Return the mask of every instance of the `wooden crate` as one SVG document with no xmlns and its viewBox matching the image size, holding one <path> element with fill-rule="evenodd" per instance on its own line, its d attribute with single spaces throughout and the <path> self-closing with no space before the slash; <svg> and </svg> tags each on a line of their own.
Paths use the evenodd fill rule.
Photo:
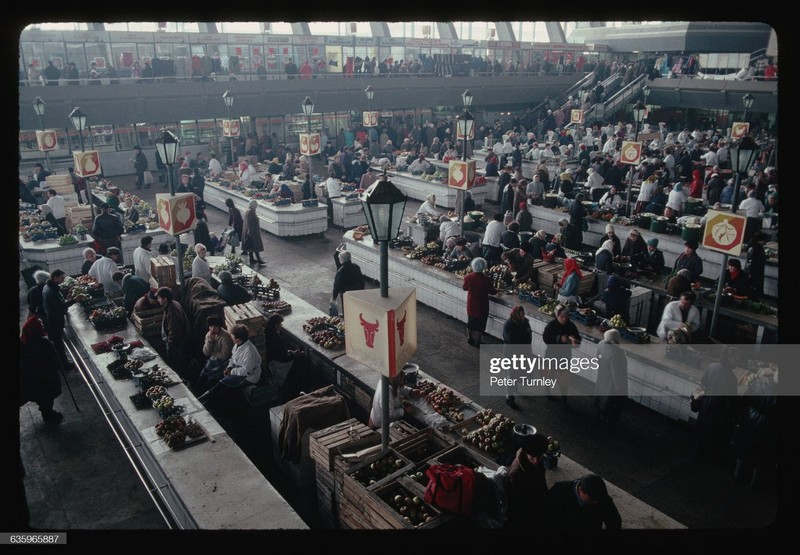
<svg viewBox="0 0 800 555">
<path fill-rule="evenodd" d="M 163 316 L 163 308 L 158 308 L 132 313 L 130 319 L 141 335 L 146 336 L 160 335 L 162 326 Z"/>
<path fill-rule="evenodd" d="M 262 369 L 267 368 L 265 336 L 265 316 L 255 308 L 249 304 L 238 304 L 240 305 L 224 306 L 224 317 L 226 329 L 230 331 L 234 325 L 239 324 L 245 325 L 248 329 L 250 341 L 254 344 L 262 360 Z"/>
<path fill-rule="evenodd" d="M 428 529 L 440 526 L 444 520 L 442 511 L 423 501 L 424 493 L 416 483 L 404 477 L 400 477 L 372 491 L 368 491 L 362 506 L 362 516 L 370 520 L 371 529 Z M 393 498 L 398 495 L 408 498 L 417 498 L 421 501 L 417 504 L 412 502 L 412 506 L 417 508 L 424 507 L 432 516 L 430 521 L 415 526 L 403 517 L 393 505 Z"/>
<path fill-rule="evenodd" d="M 338 447 L 334 455 L 333 470 L 334 493 L 337 503 L 341 498 L 343 494 L 342 487 L 343 477 L 347 471 L 357 464 L 362 463 L 361 459 L 352 458 L 351 455 L 359 452 L 363 450 L 376 447 L 380 448 L 382 439 L 380 435 L 376 433 L 361 438 L 345 445 Z"/>
<path fill-rule="evenodd" d="M 361 438 L 378 434 L 355 418 L 352 418 L 343 422 L 312 433 L 310 437 L 310 455 L 317 465 L 317 469 L 322 469 L 333 472 L 334 456 L 339 452 L 339 448 L 346 446 Z"/>
<path fill-rule="evenodd" d="M 437 430 L 431 427 L 428 427 L 417 432 L 390 445 L 396 451 L 416 464 L 420 463 L 429 459 L 433 458 L 456 445 L 454 441 Z"/>
<path fill-rule="evenodd" d="M 398 420 L 390 423 L 389 429 L 390 441 L 390 445 L 419 431 L 416 427 L 402 420 Z"/>
<path fill-rule="evenodd" d="M 556 277 L 559 272 L 563 271 L 563 265 L 555 263 L 542 264 L 538 269 L 538 281 L 541 288 L 546 290 L 548 289 L 552 290 L 552 287 L 555 282 Z"/>
<path fill-rule="evenodd" d="M 156 256 L 151 258 L 151 279 L 156 282 L 156 287 L 177 287 L 176 268 L 171 256 Z"/>
<path fill-rule="evenodd" d="M 45 181 L 47 186 L 62 195 L 74 193 L 74 189 L 71 176 L 67 174 L 65 175 L 51 175 L 47 177 Z"/>
<path fill-rule="evenodd" d="M 343 497 L 347 497 L 349 491 L 373 490 L 409 472 L 414 465 L 409 459 L 398 453 L 390 447 L 387 451 L 381 452 L 368 458 L 362 462 L 354 465 L 345 471 L 342 477 L 342 493 Z M 381 462 L 388 461 L 394 464 L 391 470 L 384 476 L 376 480 L 371 480 L 369 484 L 365 484 L 360 480 L 365 480 L 364 473 L 370 472 L 371 466 L 381 461 Z M 401 461 L 401 465 L 396 465 L 397 460 Z"/>
<path fill-rule="evenodd" d="M 476 451 L 466 446 L 457 446 L 439 454 L 427 462 L 431 464 L 460 464 L 475 469 L 481 466 L 485 467 L 491 470 L 496 470 L 500 467 L 496 462 L 482 455 Z"/>
</svg>

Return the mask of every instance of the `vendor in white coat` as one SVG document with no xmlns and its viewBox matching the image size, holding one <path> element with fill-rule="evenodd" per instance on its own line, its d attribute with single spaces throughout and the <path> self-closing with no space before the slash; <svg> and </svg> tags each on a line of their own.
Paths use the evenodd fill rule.
<svg viewBox="0 0 800 555">
<path fill-rule="evenodd" d="M 439 211 L 435 207 L 436 200 L 436 196 L 433 194 L 428 194 L 426 197 L 426 201 L 422 203 L 419 209 L 418 208 L 417 214 L 424 214 L 429 215 L 433 219 L 439 220 L 440 215 Z"/>
<path fill-rule="evenodd" d="M 681 294 L 679 300 L 671 301 L 666 305 L 660 322 L 657 329 L 657 334 L 659 338 L 667 340 L 669 331 L 675 330 L 683 327 L 687 327 L 690 334 L 698 331 L 700 324 L 700 313 L 698 308 L 694 306 L 695 296 L 693 292 L 688 291 Z"/>
<path fill-rule="evenodd" d="M 389 415 L 390 422 L 401 419 L 405 414 L 413 411 L 413 407 L 405 400 L 408 398 L 421 397 L 421 391 L 403 385 L 404 376 L 401 372 L 393 377 L 389 378 L 389 390 L 390 394 Z M 383 410 L 382 387 L 381 380 L 379 380 L 375 388 L 375 392 L 369 418 L 368 425 L 374 429 L 378 429 L 382 427 L 383 419 Z"/>
</svg>

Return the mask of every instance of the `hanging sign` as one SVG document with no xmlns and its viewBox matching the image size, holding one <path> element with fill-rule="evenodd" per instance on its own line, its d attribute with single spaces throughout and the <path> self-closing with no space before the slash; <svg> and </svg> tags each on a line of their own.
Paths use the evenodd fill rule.
<svg viewBox="0 0 800 555">
<path fill-rule="evenodd" d="M 53 151 L 57 149 L 58 145 L 56 131 L 52 130 L 37 130 L 36 134 L 38 150 L 43 151 Z"/>
<path fill-rule="evenodd" d="M 705 214 L 706 221 L 703 236 L 702 245 L 707 248 L 733 256 L 737 256 L 741 253 L 741 249 L 744 242 L 744 236 L 747 217 L 729 212 L 710 210 Z"/>
<path fill-rule="evenodd" d="M 632 141 L 623 141 L 620 153 L 620 161 L 625 164 L 639 165 L 642 153 L 642 147 L 641 143 Z"/>
<path fill-rule="evenodd" d="M 101 170 L 99 156 L 99 152 L 95 150 L 90 151 L 73 151 L 73 163 L 75 170 L 75 174 L 81 177 L 89 177 L 101 174 Z"/>
<path fill-rule="evenodd" d="M 584 123 L 584 111 L 579 109 L 571 109 L 570 120 L 571 123 L 582 124 Z"/>
<path fill-rule="evenodd" d="M 467 190 L 472 188 L 474 184 L 476 173 L 476 160 L 470 160 L 466 161 L 460 160 L 450 160 L 448 170 L 448 187 L 463 190 Z"/>
<path fill-rule="evenodd" d="M 416 289 L 412 287 L 400 288 L 394 287 L 389 290 L 389 297 L 380 297 L 380 291 L 376 289 L 346 292 L 343 297 L 344 309 L 346 355 L 389 377 L 395 376 L 417 351 Z"/>
<path fill-rule="evenodd" d="M 300 147 L 300 153 L 306 155 L 312 156 L 321 153 L 320 134 L 318 133 L 307 134 L 302 133 L 299 135 Z"/>
<path fill-rule="evenodd" d="M 749 135 L 749 122 L 733 122 L 731 130 L 731 139 L 739 139 Z"/>
<path fill-rule="evenodd" d="M 368 127 L 376 127 L 378 124 L 379 112 L 375 111 L 363 111 L 363 126 Z"/>
<path fill-rule="evenodd" d="M 240 133 L 240 121 L 237 119 L 233 120 L 222 120 L 223 126 L 223 137 L 239 137 Z"/>
<path fill-rule="evenodd" d="M 194 229 L 196 221 L 195 198 L 194 193 L 180 193 L 173 195 L 166 193 L 158 193 L 156 196 L 156 205 L 159 227 L 171 235 L 178 235 Z"/>
</svg>

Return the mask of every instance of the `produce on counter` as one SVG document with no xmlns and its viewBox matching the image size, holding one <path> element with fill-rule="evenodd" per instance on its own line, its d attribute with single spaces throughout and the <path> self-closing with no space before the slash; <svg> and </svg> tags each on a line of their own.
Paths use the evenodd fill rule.
<svg viewBox="0 0 800 555">
<path fill-rule="evenodd" d="M 282 300 L 275 300 L 271 301 L 264 301 L 262 305 L 263 309 L 269 311 L 286 311 L 291 310 L 292 307 L 290 303 Z"/>
<path fill-rule="evenodd" d="M 167 418 L 156 424 L 155 429 L 158 436 L 163 438 L 169 447 L 173 448 L 182 445 L 186 439 L 186 423 L 183 417 L 176 415 Z"/>
<path fill-rule="evenodd" d="M 464 418 L 463 410 L 465 403 L 463 399 L 450 389 L 441 385 L 440 387 L 426 395 L 426 399 L 436 412 L 455 422 L 461 422 Z"/>
<path fill-rule="evenodd" d="M 473 431 L 466 434 L 465 440 L 472 445 L 489 453 L 496 454 L 501 454 L 505 452 L 507 442 L 511 439 L 515 422 L 511 419 L 491 409 L 483 409 L 476 416 L 476 421 L 482 426 L 477 430 Z"/>
</svg>

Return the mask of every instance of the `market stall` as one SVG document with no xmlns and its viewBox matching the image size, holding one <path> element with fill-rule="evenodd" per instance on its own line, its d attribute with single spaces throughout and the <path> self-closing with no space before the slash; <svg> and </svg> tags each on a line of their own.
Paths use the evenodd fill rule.
<svg viewBox="0 0 800 555">
<path fill-rule="evenodd" d="M 459 202 L 458 189 L 446 186 L 447 170 L 443 169 L 434 174 L 427 176 L 418 176 L 406 171 L 388 170 L 387 174 L 389 178 L 404 194 L 410 198 L 424 202 L 428 194 L 434 194 L 436 198 L 436 206 L 448 209 L 459 209 L 458 200 Z M 473 187 L 470 191 L 476 207 L 480 207 L 486 199 L 487 191 L 485 184 L 481 184 Z M 382 172 L 383 168 L 375 167 L 375 172 Z"/>
<path fill-rule="evenodd" d="M 674 419 L 688 421 L 693 417 L 687 400 L 699 383 L 702 372 L 701 367 L 650 358 L 633 349 L 628 352 L 629 397 L 638 402 Z M 462 288 L 462 278 L 456 274 L 432 265 L 423 264 L 419 259 L 409 259 L 400 249 L 389 249 L 389 287 L 415 286 L 417 300 L 463 322 L 467 322 L 466 307 L 466 293 Z M 490 307 L 486 332 L 495 337 L 502 337 L 502 328 L 510 309 L 517 304 L 524 306 L 535 338 L 540 336 L 552 316 L 542 311 L 542 307 L 529 300 L 521 300 L 515 291 L 490 297 Z M 354 239 L 351 231 L 344 234 L 344 243 L 354 262 L 358 264 L 365 276 L 375 279 L 379 277 L 379 248 L 370 241 Z M 595 357 L 597 344 L 603 337 L 598 327 L 575 321 L 584 340 L 575 350 L 575 356 Z M 656 337 L 638 331 L 623 343 L 634 346 L 643 341 L 656 345 L 663 342 Z M 637 293 L 638 303 L 648 303 L 649 299 L 641 291 Z M 581 374 L 592 382 L 596 381 L 596 371 Z M 638 312 L 636 306 L 632 304 L 631 314 Z M 646 320 L 646 315 L 639 316 Z"/>
<path fill-rule="evenodd" d="M 307 529 L 306 524 L 194 396 L 173 370 L 161 359 L 124 316 L 118 321 L 89 320 L 77 303 L 69 309 L 69 326 L 67 335 L 70 350 L 94 395 L 106 415 L 120 442 L 157 503 L 179 529 Z"/>
<path fill-rule="evenodd" d="M 204 199 L 207 204 L 223 211 L 228 211 L 225 201 L 230 198 L 243 214 L 248 208 L 249 202 L 254 199 L 259 201 L 256 212 L 260 222 L 261 229 L 276 236 L 285 237 L 291 237 L 311 235 L 324 233 L 328 226 L 326 207 L 315 200 L 298 202 L 283 201 L 275 202 L 262 193 L 260 198 L 246 195 L 245 192 L 253 193 L 253 189 L 247 189 L 224 180 L 207 180 L 204 192 Z"/>
</svg>

